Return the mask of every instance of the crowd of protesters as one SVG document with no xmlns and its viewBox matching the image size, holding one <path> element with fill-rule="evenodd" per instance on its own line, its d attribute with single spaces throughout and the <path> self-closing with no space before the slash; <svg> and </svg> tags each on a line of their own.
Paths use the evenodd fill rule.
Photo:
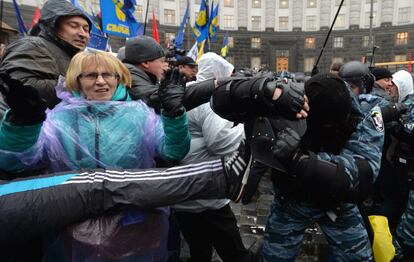
<svg viewBox="0 0 414 262">
<path fill-rule="evenodd" d="M 180 261 L 180 233 L 190 247 L 190 262 L 212 261 L 213 248 L 224 262 L 277 261 L 294 261 L 299 253 L 306 228 L 316 221 L 330 245 L 331 261 L 401 261 L 414 257 L 414 136 L 414 93 L 412 76 L 404 70 L 394 73 L 382 68 L 370 68 L 358 61 L 332 64 L 329 72 L 314 75 L 303 84 L 272 72 L 260 72 L 253 75 L 236 73 L 233 65 L 215 53 L 205 53 L 197 62 L 189 57 L 181 57 L 173 67 L 166 62 L 164 49 L 152 37 L 142 36 L 128 39 L 116 57 L 109 53 L 86 49 L 90 36 L 91 20 L 68 1 L 47 0 L 42 9 L 39 23 L 31 35 L 11 43 L 5 50 L 0 67 L 0 258 L 5 261 Z M 275 194 L 261 247 L 257 250 L 245 249 L 229 201 L 249 203 L 265 170 L 270 170 Z M 373 217 L 380 217 L 384 228 L 379 232 Z"/>
</svg>

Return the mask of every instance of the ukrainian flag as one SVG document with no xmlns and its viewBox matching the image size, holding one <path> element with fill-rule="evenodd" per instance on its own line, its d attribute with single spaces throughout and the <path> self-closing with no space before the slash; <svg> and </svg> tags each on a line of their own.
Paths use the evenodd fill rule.
<svg viewBox="0 0 414 262">
<path fill-rule="evenodd" d="M 196 27 L 200 28 L 204 27 L 208 24 L 209 18 L 208 1 L 209 0 L 202 0 L 198 16 L 196 20 Z"/>
<path fill-rule="evenodd" d="M 209 36 L 211 40 L 211 41 L 215 42 L 216 41 L 218 26 L 218 17 L 219 5 L 218 3 L 214 9 L 213 10 L 214 4 L 213 2 L 212 4 L 211 21 L 210 25 L 209 26 Z"/>
<path fill-rule="evenodd" d="M 224 58 L 226 58 L 229 48 L 228 33 L 227 31 L 226 34 L 224 38 L 221 50 L 221 56 Z"/>
<path fill-rule="evenodd" d="M 209 15 L 208 0 L 202 0 L 200 7 L 200 9 L 197 19 L 196 17 L 195 25 L 191 28 L 193 29 L 193 33 L 198 43 L 200 43 L 204 41 L 204 40 L 208 38 L 208 33 Z"/>
</svg>

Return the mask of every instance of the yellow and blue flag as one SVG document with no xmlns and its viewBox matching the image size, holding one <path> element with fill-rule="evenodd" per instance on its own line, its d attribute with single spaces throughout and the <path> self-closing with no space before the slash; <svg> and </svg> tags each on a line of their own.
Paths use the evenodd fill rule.
<svg viewBox="0 0 414 262">
<path fill-rule="evenodd" d="M 206 27 L 209 21 L 209 7 L 208 0 L 202 0 L 201 4 L 200 5 L 200 9 L 198 15 L 198 16 L 196 19 L 195 24 L 197 28 L 201 28 Z"/>
<path fill-rule="evenodd" d="M 186 10 L 185 12 L 181 23 L 176 37 L 175 40 L 175 46 L 178 48 L 182 48 L 183 43 L 184 39 L 184 35 L 186 24 L 188 18 L 189 12 L 189 3 L 187 0 L 187 5 Z"/>
<path fill-rule="evenodd" d="M 22 37 L 25 37 L 23 36 L 27 35 L 27 30 L 21 15 L 19 7 L 16 1 L 17 0 L 13 0 L 13 3 L 17 19 L 18 25 L 18 29 Z"/>
<path fill-rule="evenodd" d="M 226 34 L 223 40 L 223 42 L 221 50 L 221 56 L 224 58 L 226 58 L 229 48 L 228 33 L 227 31 Z"/>
<path fill-rule="evenodd" d="M 202 43 L 204 40 L 208 38 L 209 18 L 209 7 L 208 0 L 202 0 L 201 3 L 199 12 L 195 22 L 195 25 L 191 28 L 193 29 L 193 33 L 198 43 Z"/>
<path fill-rule="evenodd" d="M 139 24 L 133 15 L 135 9 L 136 1 L 134 0 L 107 0 L 105 1 L 100 1 L 100 5 L 102 16 L 102 23 L 103 31 L 108 34 L 123 37 L 133 37 L 137 35 Z"/>
<path fill-rule="evenodd" d="M 206 53 L 204 51 L 206 41 L 208 40 L 206 39 L 204 40 L 203 40 L 201 44 L 199 49 L 198 50 L 197 58 L 196 62 L 198 63 L 198 62 L 203 54 Z"/>
<path fill-rule="evenodd" d="M 213 43 L 214 42 L 215 42 L 217 38 L 218 22 L 218 18 L 219 4 L 216 5 L 216 7 L 214 7 L 214 2 L 212 2 L 211 15 L 209 27 L 209 37 Z"/>
</svg>

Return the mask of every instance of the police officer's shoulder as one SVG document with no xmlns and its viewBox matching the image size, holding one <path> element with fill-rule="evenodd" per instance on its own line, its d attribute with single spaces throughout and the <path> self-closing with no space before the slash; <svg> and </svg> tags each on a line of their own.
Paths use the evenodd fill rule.
<svg viewBox="0 0 414 262">
<path fill-rule="evenodd" d="M 385 127 L 384 124 L 383 118 L 380 106 L 377 104 L 371 109 L 369 113 L 366 117 L 368 118 L 375 129 L 376 130 L 379 132 L 384 132 Z"/>
</svg>

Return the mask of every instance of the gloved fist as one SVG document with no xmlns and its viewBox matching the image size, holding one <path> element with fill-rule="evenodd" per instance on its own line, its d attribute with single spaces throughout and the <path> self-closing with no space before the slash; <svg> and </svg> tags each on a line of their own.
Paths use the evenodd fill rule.
<svg viewBox="0 0 414 262">
<path fill-rule="evenodd" d="M 282 115 L 288 118 L 293 119 L 295 118 L 297 113 L 298 113 L 304 108 L 305 102 L 305 94 L 304 87 L 297 83 L 291 82 L 286 83 L 285 81 L 276 81 L 267 83 L 266 92 L 271 92 L 272 96 L 276 88 L 280 88 L 282 92 L 279 98 L 273 101 L 275 105 L 278 109 L 278 112 Z M 266 95 L 269 96 L 270 94 Z"/>
<path fill-rule="evenodd" d="M 276 158 L 288 167 L 290 166 L 291 162 L 295 155 L 298 150 L 301 138 L 299 134 L 293 129 L 289 127 L 280 131 L 279 131 L 276 137 L 275 142 L 272 148 L 272 152 L 274 157 Z"/>
<path fill-rule="evenodd" d="M 158 95 L 160 99 L 162 107 L 162 115 L 169 117 L 177 117 L 182 115 L 185 111 L 183 104 L 184 97 L 185 91 L 185 87 L 183 83 L 182 77 L 177 68 L 166 72 L 165 79 L 162 81 L 158 90 Z"/>
<path fill-rule="evenodd" d="M 392 121 L 397 121 L 400 117 L 403 114 L 407 112 L 408 108 L 405 104 L 401 103 L 394 103 L 396 104 L 392 104 L 382 107 L 381 108 L 382 117 L 385 124 L 386 123 Z"/>
<path fill-rule="evenodd" d="M 3 95 L 7 103 L 11 110 L 8 114 L 7 121 L 11 122 L 17 125 L 32 125 L 40 123 L 44 121 L 46 117 L 45 109 L 46 111 L 47 105 L 45 100 L 41 98 L 37 90 L 33 87 L 29 85 L 25 85 L 18 80 L 11 78 L 9 74 L 3 73 L 0 76 L 1 81 L 0 86 L 0 91 Z"/>
</svg>

